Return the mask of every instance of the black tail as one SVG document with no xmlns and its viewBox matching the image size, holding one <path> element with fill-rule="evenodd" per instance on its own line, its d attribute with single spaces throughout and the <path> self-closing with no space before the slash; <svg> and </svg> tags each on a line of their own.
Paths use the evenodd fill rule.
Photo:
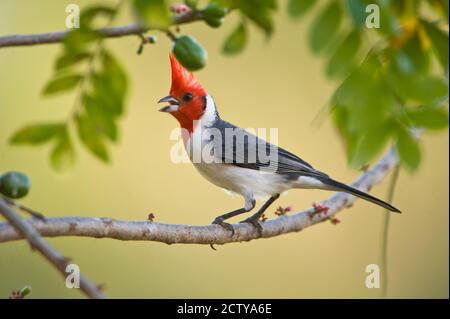
<svg viewBox="0 0 450 319">
<path fill-rule="evenodd" d="M 368 194 L 357 189 L 329 178 L 322 178 L 319 180 L 325 184 L 333 187 L 337 189 L 336 190 L 345 192 L 353 195 L 373 203 L 383 207 L 388 210 L 392 212 L 399 213 L 401 213 L 401 211 L 388 203 L 382 200 Z"/>
</svg>

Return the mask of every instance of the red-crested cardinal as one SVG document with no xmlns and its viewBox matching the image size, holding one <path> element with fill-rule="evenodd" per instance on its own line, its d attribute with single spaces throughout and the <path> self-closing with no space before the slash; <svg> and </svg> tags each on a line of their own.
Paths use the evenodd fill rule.
<svg viewBox="0 0 450 319">
<path fill-rule="evenodd" d="M 243 196 L 245 200 L 244 207 L 219 216 L 214 219 L 213 224 L 218 224 L 234 233 L 233 227 L 224 221 L 230 218 L 251 211 L 255 206 L 255 198 L 264 197 L 270 197 L 255 214 L 242 221 L 253 225 L 261 232 L 261 227 L 259 220 L 264 211 L 285 191 L 295 188 L 318 189 L 345 192 L 384 207 L 390 211 L 400 213 L 398 209 L 375 197 L 333 179 L 326 174 L 315 169 L 309 164 L 297 156 L 221 119 L 217 111 L 214 101 L 194 75 L 183 68 L 173 55 L 170 56 L 172 75 L 172 81 L 169 95 L 159 100 L 158 103 L 165 102 L 169 104 L 160 109 L 161 112 L 168 112 L 177 119 L 181 127 L 183 140 L 187 152 L 196 169 L 209 181 L 220 187 Z"/>
</svg>

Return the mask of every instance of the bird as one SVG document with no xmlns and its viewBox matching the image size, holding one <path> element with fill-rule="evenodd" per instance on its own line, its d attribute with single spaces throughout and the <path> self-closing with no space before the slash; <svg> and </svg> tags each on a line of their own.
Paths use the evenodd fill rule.
<svg viewBox="0 0 450 319">
<path fill-rule="evenodd" d="M 219 225 L 234 234 L 234 227 L 225 220 L 252 211 L 256 205 L 256 199 L 266 199 L 260 208 L 252 215 L 240 222 L 252 224 L 261 235 L 262 227 L 259 220 L 268 207 L 279 198 L 282 193 L 292 189 L 317 189 L 342 192 L 350 194 L 380 206 L 392 212 L 401 213 L 399 209 L 384 201 L 346 184 L 335 180 L 328 175 L 316 169 L 298 156 L 222 119 L 219 114 L 214 100 L 193 73 L 182 66 L 173 54 L 169 54 L 171 69 L 171 84 L 169 95 L 160 99 L 157 103 L 168 103 L 158 111 L 169 113 L 179 122 L 183 143 L 191 161 L 200 174 L 210 182 L 226 190 L 242 196 L 244 200 L 243 207 L 218 216 L 211 223 Z"/>
</svg>

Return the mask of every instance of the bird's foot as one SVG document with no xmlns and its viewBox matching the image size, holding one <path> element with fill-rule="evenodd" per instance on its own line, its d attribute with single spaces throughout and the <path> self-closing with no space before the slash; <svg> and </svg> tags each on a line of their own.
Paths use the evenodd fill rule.
<svg viewBox="0 0 450 319">
<path fill-rule="evenodd" d="M 221 218 L 217 218 L 212 222 L 212 224 L 218 225 L 227 230 L 231 232 L 231 237 L 234 236 L 235 231 L 233 226 L 231 224 L 224 222 L 225 221 Z"/>
<path fill-rule="evenodd" d="M 244 220 L 240 221 L 240 223 L 248 223 L 252 225 L 257 231 L 258 233 L 258 237 L 262 237 L 263 229 L 263 228 L 260 222 L 259 221 L 259 217 L 255 218 L 254 217 L 250 217 Z"/>
</svg>

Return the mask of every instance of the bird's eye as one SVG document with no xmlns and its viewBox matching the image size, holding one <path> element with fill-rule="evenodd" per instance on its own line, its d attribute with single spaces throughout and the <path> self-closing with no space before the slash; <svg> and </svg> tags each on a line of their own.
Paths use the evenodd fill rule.
<svg viewBox="0 0 450 319">
<path fill-rule="evenodd" d="M 193 99 L 193 95 L 190 93 L 185 93 L 182 98 L 183 101 L 185 102 L 189 102 Z"/>
</svg>

